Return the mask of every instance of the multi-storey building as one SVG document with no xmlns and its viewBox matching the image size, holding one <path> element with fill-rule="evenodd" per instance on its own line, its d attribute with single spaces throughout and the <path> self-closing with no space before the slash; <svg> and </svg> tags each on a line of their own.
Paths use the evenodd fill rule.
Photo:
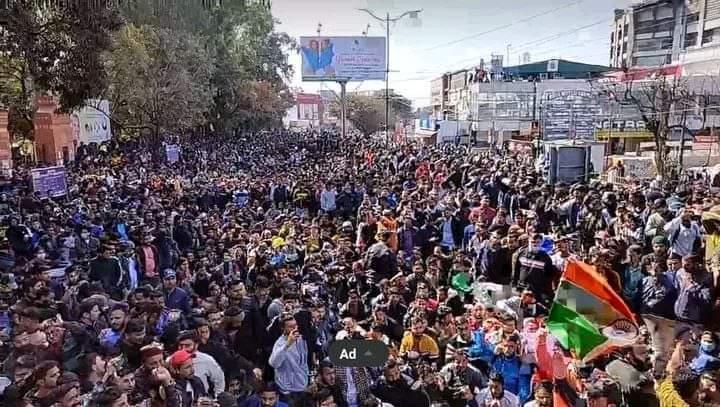
<svg viewBox="0 0 720 407">
<path fill-rule="evenodd" d="M 699 33 L 697 24 L 699 16 L 700 4 L 703 0 L 645 0 L 624 10 L 615 10 L 615 17 L 611 35 L 610 58 L 610 66 L 618 68 L 640 66 L 658 66 L 678 63 L 684 51 L 689 44 L 695 43 Z"/>
</svg>

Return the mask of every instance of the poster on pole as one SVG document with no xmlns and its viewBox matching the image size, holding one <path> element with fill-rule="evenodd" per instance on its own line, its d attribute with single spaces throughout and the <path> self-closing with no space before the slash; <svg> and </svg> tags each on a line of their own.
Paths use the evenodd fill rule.
<svg viewBox="0 0 720 407">
<path fill-rule="evenodd" d="M 353 81 L 376 80 L 385 80 L 386 70 L 386 37 L 328 37 L 300 37 L 300 50 L 302 61 L 302 81 L 337 81 L 342 80 Z"/>
<path fill-rule="evenodd" d="M 55 166 L 53 167 L 49 167 L 33 169 L 31 171 L 31 175 L 33 190 L 38 194 L 40 198 L 57 197 L 67 195 L 67 181 L 66 170 L 64 166 Z"/>
<path fill-rule="evenodd" d="M 176 144 L 167 144 L 165 148 L 166 150 L 166 158 L 169 163 L 174 163 L 179 161 L 180 155 L 180 147 Z"/>
<path fill-rule="evenodd" d="M 110 140 L 112 133 L 110 118 L 109 102 L 106 100 L 86 100 L 86 106 L 76 111 L 71 114 L 71 126 L 73 133 L 73 138 L 78 139 L 86 144 L 93 143 L 99 144 L 106 141 Z"/>
</svg>

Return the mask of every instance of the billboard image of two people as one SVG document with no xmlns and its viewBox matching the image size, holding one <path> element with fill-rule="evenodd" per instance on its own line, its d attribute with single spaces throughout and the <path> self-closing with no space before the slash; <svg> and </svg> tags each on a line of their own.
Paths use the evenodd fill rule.
<svg viewBox="0 0 720 407">
<path fill-rule="evenodd" d="M 346 80 L 351 81 L 374 80 L 384 80 L 386 67 L 385 42 L 385 37 L 300 37 L 300 51 L 302 58 L 302 80 L 307 81 L 325 81 Z"/>
</svg>

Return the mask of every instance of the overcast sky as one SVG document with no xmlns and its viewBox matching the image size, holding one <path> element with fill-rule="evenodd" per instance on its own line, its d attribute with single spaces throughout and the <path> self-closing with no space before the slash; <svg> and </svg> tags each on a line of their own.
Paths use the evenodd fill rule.
<svg viewBox="0 0 720 407">
<path fill-rule="evenodd" d="M 430 80 L 445 72 L 475 65 L 483 58 L 488 62 L 492 53 L 507 55 L 507 45 L 510 44 L 510 65 L 516 65 L 523 52 L 530 52 L 531 62 L 559 58 L 587 63 L 607 65 L 609 61 L 609 42 L 614 9 L 627 7 L 633 0 L 349 0 L 272 0 L 273 15 L 280 20 L 277 30 L 286 32 L 293 37 L 315 35 L 319 21 L 323 25 L 322 36 L 358 36 L 370 24 L 369 36 L 385 36 L 385 27 L 357 8 L 369 8 L 382 17 L 387 11 L 393 16 L 408 10 L 424 9 L 420 16 L 420 26 L 413 26 L 408 19 L 391 26 L 390 51 L 390 87 L 413 100 L 416 107 L 429 105 Z M 322 88 L 339 89 L 334 83 L 303 83 L 300 78 L 300 55 L 294 52 L 289 59 L 295 67 L 294 85 L 311 92 Z M 379 81 L 351 82 L 347 91 L 384 88 L 384 82 Z"/>
</svg>

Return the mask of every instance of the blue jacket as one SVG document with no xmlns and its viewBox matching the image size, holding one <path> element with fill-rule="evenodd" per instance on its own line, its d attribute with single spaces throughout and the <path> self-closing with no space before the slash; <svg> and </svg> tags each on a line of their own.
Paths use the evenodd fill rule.
<svg viewBox="0 0 720 407">
<path fill-rule="evenodd" d="M 262 405 L 260 397 L 256 394 L 249 397 L 243 401 L 238 403 L 238 407 L 261 407 Z M 287 403 L 278 400 L 274 407 L 289 407 Z"/>
<path fill-rule="evenodd" d="M 504 388 L 516 395 L 524 402 L 529 398 L 530 392 L 531 371 L 527 365 L 526 367 L 517 354 L 509 357 L 503 354 L 498 354 L 493 359 L 491 364 L 492 370 L 501 373 L 504 379 Z"/>
<path fill-rule="evenodd" d="M 184 289 L 180 288 L 176 288 L 167 294 L 166 295 L 166 307 L 169 309 L 174 309 L 181 310 L 185 316 L 190 313 L 190 297 Z"/>
<path fill-rule="evenodd" d="M 695 374 L 699 375 L 703 373 L 715 370 L 720 369 L 720 358 L 718 358 L 718 353 L 719 349 L 717 348 L 711 352 L 706 352 L 700 349 L 697 357 L 692 361 L 690 366 L 692 370 Z"/>
</svg>

